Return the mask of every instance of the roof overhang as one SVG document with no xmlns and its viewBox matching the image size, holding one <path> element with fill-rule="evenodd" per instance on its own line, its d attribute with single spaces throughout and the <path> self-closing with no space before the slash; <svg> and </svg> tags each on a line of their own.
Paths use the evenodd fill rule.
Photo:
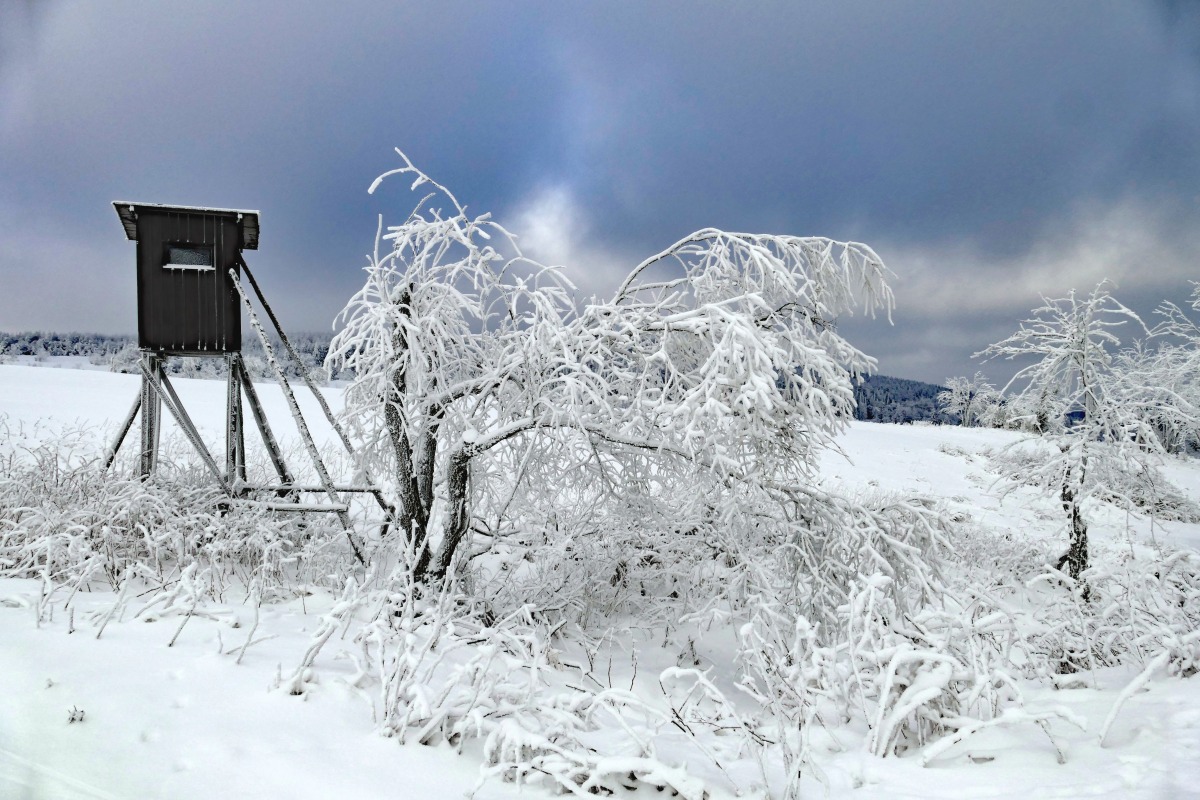
<svg viewBox="0 0 1200 800">
<path fill-rule="evenodd" d="M 200 214 L 235 219 L 239 225 L 244 249 L 256 250 L 258 246 L 259 232 L 259 212 L 255 210 L 244 210 L 170 205 L 121 201 L 114 201 L 113 205 L 125 230 L 128 239 L 136 241 L 138 237 L 137 221 L 139 213 L 143 211 L 151 211 L 163 213 Z"/>
</svg>

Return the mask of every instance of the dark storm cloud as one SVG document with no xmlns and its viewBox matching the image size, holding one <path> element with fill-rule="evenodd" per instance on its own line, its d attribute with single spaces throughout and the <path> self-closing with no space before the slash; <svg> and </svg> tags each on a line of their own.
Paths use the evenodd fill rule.
<svg viewBox="0 0 1200 800">
<path fill-rule="evenodd" d="M 1178 190 L 1190 193 L 1199 172 L 1194 72 L 1162 47 L 1163 32 L 1155 17 L 1133 5 L 1095 6 L 878 3 L 830 8 L 756 6 L 750 11 L 713 7 L 707 15 L 685 12 L 646 19 L 634 8 L 623 18 L 610 12 L 583 36 L 580 23 L 569 27 L 582 52 L 574 57 L 605 94 L 608 134 L 590 153 L 597 197 L 638 218 L 669 216 L 686 229 L 717 216 L 735 226 L 771 216 L 844 235 L 859 224 L 871 233 L 920 240 L 968 235 L 993 250 L 1010 251 L 1094 192 Z M 631 58 L 609 58 L 614 41 L 623 42 Z"/>
<path fill-rule="evenodd" d="M 132 245 L 123 241 L 109 202 L 121 199 L 257 208 L 263 212 L 262 249 L 252 257 L 287 323 L 296 329 L 325 328 L 356 283 L 380 213 L 402 218 L 413 201 L 400 180 L 367 197 L 370 180 L 395 164 L 396 145 L 472 207 L 531 227 L 530 246 L 578 265 L 572 275 L 586 291 L 607 291 L 627 265 L 703 225 L 855 238 L 872 243 L 897 273 L 896 328 L 847 323 L 887 372 L 932 380 L 974 370 L 968 355 L 1013 326 L 1038 299 L 1113 276 L 1129 291 L 1182 300 L 1195 269 L 1200 151 L 1200 17 L 1189 4 L 1002 3 L 684 4 L 315 4 L 230 2 L 198 4 L 31 4 L 18 6 L 23 34 L 0 42 L 0 328 L 129 330 L 133 325 Z"/>
</svg>

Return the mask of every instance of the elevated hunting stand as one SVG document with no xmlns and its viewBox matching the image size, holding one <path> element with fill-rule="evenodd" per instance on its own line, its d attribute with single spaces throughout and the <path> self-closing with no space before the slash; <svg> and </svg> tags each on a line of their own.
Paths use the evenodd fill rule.
<svg viewBox="0 0 1200 800">
<path fill-rule="evenodd" d="M 129 240 L 137 241 L 138 334 L 142 388 L 104 460 L 107 470 L 140 411 L 141 423 L 140 475 L 146 480 L 156 472 L 163 404 L 168 410 L 230 501 L 258 504 L 275 511 L 320 511 L 336 513 L 359 560 L 362 552 L 351 533 L 347 493 L 370 493 L 390 520 L 391 508 L 369 478 L 364 486 L 337 486 L 331 479 L 285 375 L 240 279 L 244 274 L 301 376 L 349 453 L 352 446 L 278 322 L 241 253 L 258 248 L 259 216 L 257 211 L 158 205 L 117 201 L 113 204 Z M 224 470 L 218 467 L 162 367 L 169 356 L 224 358 L 228 373 Z M 241 357 L 243 307 L 264 349 L 319 478 L 319 486 L 296 485 Z M 245 397 L 279 479 L 279 485 L 254 486 L 247 483 L 242 401 Z M 325 494 L 329 502 L 300 502 L 303 493 Z"/>
</svg>

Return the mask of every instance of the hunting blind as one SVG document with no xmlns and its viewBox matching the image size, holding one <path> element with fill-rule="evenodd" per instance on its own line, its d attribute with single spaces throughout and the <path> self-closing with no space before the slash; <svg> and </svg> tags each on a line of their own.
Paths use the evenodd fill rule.
<svg viewBox="0 0 1200 800">
<path fill-rule="evenodd" d="M 242 304 L 229 272 L 240 275 L 241 252 L 258 248 L 259 222 L 258 211 L 181 207 L 116 202 L 115 207 L 128 239 L 137 241 L 137 284 L 139 348 L 174 355 L 203 355 L 241 351 Z"/>
<path fill-rule="evenodd" d="M 113 204 L 128 239 L 136 242 L 138 331 L 142 388 L 104 461 L 107 470 L 139 412 L 141 420 L 140 475 L 146 480 L 155 473 L 161 426 L 161 410 L 164 404 L 230 502 L 255 503 L 275 511 L 329 511 L 337 514 L 359 561 L 364 556 L 350 531 L 349 494 L 370 493 L 385 513 L 384 528 L 390 521 L 392 509 L 370 479 L 365 486 L 336 486 L 330 477 L 286 377 L 240 280 L 244 274 L 284 347 L 347 450 L 351 444 L 288 339 L 241 253 L 258 248 L 260 215 L 255 211 L 119 202 Z M 218 465 L 184 407 L 164 369 L 164 359 L 174 356 L 223 358 L 228 372 L 224 470 Z M 260 340 L 318 476 L 320 485 L 298 485 L 287 466 L 241 356 L 243 309 Z M 254 486 L 247 482 L 242 397 L 249 405 L 279 480 L 278 485 Z M 301 502 L 300 497 L 306 492 L 326 495 L 328 502 Z"/>
</svg>

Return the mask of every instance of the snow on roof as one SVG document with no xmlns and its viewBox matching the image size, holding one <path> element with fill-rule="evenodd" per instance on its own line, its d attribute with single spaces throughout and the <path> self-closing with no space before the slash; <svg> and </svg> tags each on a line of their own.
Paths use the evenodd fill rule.
<svg viewBox="0 0 1200 800">
<path fill-rule="evenodd" d="M 245 249 L 256 250 L 258 246 L 259 230 L 259 210 L 246 210 L 131 202 L 127 201 L 114 201 L 113 205 L 120 219 L 129 240 L 137 241 L 137 218 L 140 210 L 147 209 L 164 212 L 191 213 L 199 213 L 218 216 L 235 217 L 239 222 Z"/>
</svg>

